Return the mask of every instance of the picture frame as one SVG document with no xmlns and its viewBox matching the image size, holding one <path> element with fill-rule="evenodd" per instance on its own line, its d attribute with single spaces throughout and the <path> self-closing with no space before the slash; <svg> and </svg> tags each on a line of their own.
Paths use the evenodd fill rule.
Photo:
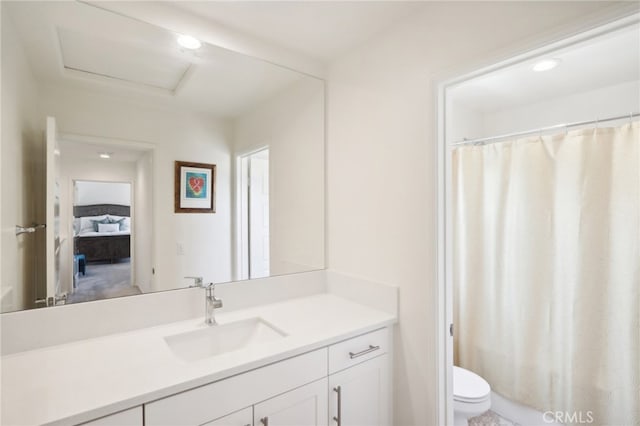
<svg viewBox="0 0 640 426">
<path fill-rule="evenodd" d="M 216 173 L 216 164 L 211 164 L 179 161 L 175 161 L 174 173 L 175 177 L 174 186 L 174 209 L 175 213 L 215 213 Z"/>
</svg>

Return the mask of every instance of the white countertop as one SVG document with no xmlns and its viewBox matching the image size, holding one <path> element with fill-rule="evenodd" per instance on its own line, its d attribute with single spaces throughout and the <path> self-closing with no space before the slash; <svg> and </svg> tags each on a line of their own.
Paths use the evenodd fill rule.
<svg viewBox="0 0 640 426">
<path fill-rule="evenodd" d="M 164 337 L 204 327 L 203 317 L 164 325 L 2 356 L 2 402 L 1 425 L 77 424 L 132 407 L 318 348 L 394 323 L 396 319 L 393 315 L 358 304 L 328 293 L 215 315 L 220 324 L 258 316 L 286 333 L 286 337 L 248 348 L 192 362 L 186 362 L 176 356 L 166 344 Z"/>
</svg>

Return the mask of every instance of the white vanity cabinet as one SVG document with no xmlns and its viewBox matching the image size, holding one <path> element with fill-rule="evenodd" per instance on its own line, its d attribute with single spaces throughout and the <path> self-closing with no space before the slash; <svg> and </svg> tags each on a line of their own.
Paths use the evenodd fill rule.
<svg viewBox="0 0 640 426">
<path fill-rule="evenodd" d="M 388 354 L 390 337 L 388 328 L 384 328 L 319 349 L 170 396 L 144 405 L 144 426 L 174 425 L 189 426 L 282 426 L 286 425 L 305 426 L 385 426 L 389 424 L 389 377 Z"/>
<path fill-rule="evenodd" d="M 386 426 L 390 424 L 389 413 L 389 400 L 390 396 L 388 378 L 389 365 L 388 355 L 382 355 L 334 374 L 329 377 L 329 386 L 330 394 L 329 399 L 331 424 L 338 426 Z"/>
<path fill-rule="evenodd" d="M 253 426 L 253 407 L 249 407 L 238 411 L 212 421 L 207 423 L 201 426 Z"/>
<path fill-rule="evenodd" d="M 330 424 L 338 426 L 386 426 L 390 424 L 390 370 L 388 348 L 390 341 L 389 330 L 385 328 L 334 345 L 329 348 L 329 368 L 330 372 L 329 381 L 329 410 Z"/>
<path fill-rule="evenodd" d="M 198 426 L 219 419 L 216 425 L 235 426 L 235 423 L 224 424 L 221 419 L 238 411 L 309 384 L 324 379 L 326 388 L 327 366 L 327 348 L 322 348 L 317 350 L 236 375 L 231 377 L 152 402 L 144 405 L 145 426 Z"/>
<path fill-rule="evenodd" d="M 254 405 L 254 426 L 327 426 L 327 378 L 301 387 L 258 404 Z"/>
</svg>

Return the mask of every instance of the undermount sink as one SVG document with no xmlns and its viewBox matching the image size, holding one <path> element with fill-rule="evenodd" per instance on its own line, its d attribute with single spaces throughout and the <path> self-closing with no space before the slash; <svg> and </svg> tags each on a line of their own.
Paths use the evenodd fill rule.
<svg viewBox="0 0 640 426">
<path fill-rule="evenodd" d="M 248 319 L 225 324 L 210 326 L 196 330 L 170 336 L 164 338 L 170 349 L 179 357 L 187 361 L 194 361 L 253 346 L 278 339 L 286 336 L 286 334 L 259 318 Z"/>
</svg>

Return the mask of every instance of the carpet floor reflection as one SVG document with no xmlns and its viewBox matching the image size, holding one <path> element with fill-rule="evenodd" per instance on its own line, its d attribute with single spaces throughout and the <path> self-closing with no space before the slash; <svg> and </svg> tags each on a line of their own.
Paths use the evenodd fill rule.
<svg viewBox="0 0 640 426">
<path fill-rule="evenodd" d="M 132 295 L 143 293 L 137 285 L 131 285 L 131 266 L 130 259 L 123 259 L 114 263 L 91 263 L 86 266 L 85 275 L 80 274 L 76 282 L 76 286 L 75 291 L 68 296 L 67 303 L 76 303 Z"/>
</svg>

